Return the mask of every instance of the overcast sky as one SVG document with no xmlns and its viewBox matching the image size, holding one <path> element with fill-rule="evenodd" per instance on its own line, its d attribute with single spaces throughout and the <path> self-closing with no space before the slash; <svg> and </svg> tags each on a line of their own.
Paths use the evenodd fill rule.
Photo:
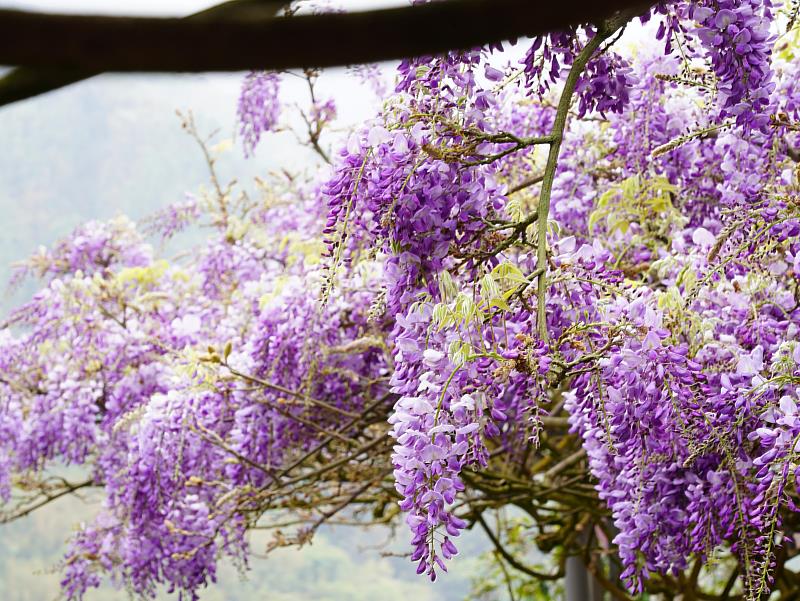
<svg viewBox="0 0 800 601">
<path fill-rule="evenodd" d="M 222 2 L 222 0 L 0 0 L 0 8 L 20 8 L 45 11 L 60 12 L 157 15 L 184 16 Z M 360 10 L 391 5 L 403 4 L 403 0 L 339 0 L 335 4 L 354 10 Z"/>
<path fill-rule="evenodd" d="M 120 13 L 131 14 L 173 15 L 180 16 L 193 13 L 218 3 L 213 0 L 0 0 L 0 6 L 7 8 L 23 8 L 33 10 L 60 12 Z"/>
</svg>

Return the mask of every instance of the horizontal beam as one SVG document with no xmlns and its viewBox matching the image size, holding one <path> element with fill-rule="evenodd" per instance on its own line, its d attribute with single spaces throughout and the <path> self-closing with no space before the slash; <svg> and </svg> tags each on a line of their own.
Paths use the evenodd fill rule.
<svg viewBox="0 0 800 601">
<path fill-rule="evenodd" d="M 533 0 L 447 0 L 409 7 L 338 14 L 304 15 L 272 19 L 256 9 L 241 16 L 200 19 L 59 15 L 0 9 L 0 64 L 47 69 L 66 69 L 91 73 L 106 72 L 181 72 L 236 71 L 255 69 L 274 70 L 311 67 L 326 67 L 397 59 L 489 44 L 523 36 L 540 34 L 581 23 L 596 22 L 619 10 L 640 7 L 644 10 L 654 2 L 645 0 L 568 0 L 537 2 Z"/>
<path fill-rule="evenodd" d="M 12 70 L 0 79 L 0 107 L 23 100 L 67 86 L 92 77 L 98 74 L 81 70 L 67 69 L 39 69 L 20 67 Z"/>
</svg>

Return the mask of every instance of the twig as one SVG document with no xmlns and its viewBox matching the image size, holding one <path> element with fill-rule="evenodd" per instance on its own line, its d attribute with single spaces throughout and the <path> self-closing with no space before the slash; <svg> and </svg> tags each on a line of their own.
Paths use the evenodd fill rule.
<svg viewBox="0 0 800 601">
<path fill-rule="evenodd" d="M 226 362 L 220 363 L 229 370 L 231 374 L 247 381 L 304 401 L 309 404 L 316 405 L 331 411 L 347 417 L 359 417 L 359 414 L 342 409 L 324 401 L 310 397 L 307 395 L 294 391 L 285 387 L 239 371 L 232 367 Z"/>
<path fill-rule="evenodd" d="M 335 439 L 330 437 L 320 442 L 316 447 L 310 450 L 291 464 L 283 469 L 278 477 L 282 477 L 301 465 L 307 460 L 322 450 Z M 395 395 L 390 393 L 374 401 L 373 403 L 366 407 L 360 416 L 343 425 L 340 431 L 345 431 L 362 421 L 376 408 Z"/>
<path fill-rule="evenodd" d="M 521 563 L 506 550 L 495 534 L 485 521 L 481 514 L 477 514 L 477 521 L 481 526 L 497 550 L 507 562 L 510 565 L 517 570 L 529 576 L 538 580 L 559 580 L 563 575 L 560 571 L 554 574 L 549 574 L 538 572 L 528 567 Z"/>
<path fill-rule="evenodd" d="M 508 195 L 512 195 L 530 187 L 537 184 L 542 182 L 544 178 L 544 174 L 540 174 L 526 180 L 515 186 L 508 191 Z"/>
<path fill-rule="evenodd" d="M 202 152 L 208 168 L 210 177 L 215 190 L 221 219 L 221 227 L 227 228 L 229 220 L 227 201 L 227 195 L 231 188 L 223 192 L 216 170 L 216 160 L 211 154 L 208 148 L 208 144 L 217 132 L 214 132 L 205 139 L 201 137 L 197 129 L 193 114 L 190 110 L 185 116 L 181 111 L 176 111 L 181 120 L 183 129 L 196 141 Z"/>
</svg>

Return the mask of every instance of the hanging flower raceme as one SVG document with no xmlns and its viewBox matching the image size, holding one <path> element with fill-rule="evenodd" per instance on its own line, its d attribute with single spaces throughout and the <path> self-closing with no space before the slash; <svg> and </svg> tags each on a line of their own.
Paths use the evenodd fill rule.
<svg viewBox="0 0 800 601">
<path fill-rule="evenodd" d="M 281 108 L 279 102 L 279 76 L 275 73 L 256 71 L 251 73 L 245 78 L 241 91 L 238 106 L 238 117 L 240 124 L 240 133 L 243 138 L 245 153 L 249 155 L 253 153 L 263 134 L 275 130 L 278 124 Z"/>
</svg>

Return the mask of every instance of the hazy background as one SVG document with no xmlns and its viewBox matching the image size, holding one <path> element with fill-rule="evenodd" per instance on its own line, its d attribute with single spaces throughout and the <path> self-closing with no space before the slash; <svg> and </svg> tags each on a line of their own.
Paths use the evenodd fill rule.
<svg viewBox="0 0 800 601">
<path fill-rule="evenodd" d="M 86 219 L 107 219 L 123 212 L 137 220 L 207 184 L 207 168 L 195 143 L 181 129 L 175 110 L 192 110 L 202 133 L 218 129 L 222 140 L 235 135 L 235 112 L 242 73 L 182 76 L 103 76 L 36 98 L 0 109 L 0 213 L 4 218 L 0 243 L 0 284 L 8 280 L 11 263 L 25 258 L 42 245 L 50 245 Z M 414 574 L 414 566 L 406 559 L 381 557 L 380 550 L 366 548 L 383 543 L 386 533 L 341 528 L 322 532 L 310 547 L 277 551 L 267 559 L 254 558 L 245 582 L 233 568 L 222 569 L 219 584 L 200 597 L 210 601 L 261 601 L 460 600 L 468 593 L 469 581 L 485 543 L 480 535 L 469 536 L 462 544 L 462 556 L 452 564 L 452 573 L 434 586 Z M 98 499 L 63 499 L 19 522 L 0 528 L 0 600 L 5 601 L 45 601 L 59 597 L 58 574 L 52 569 L 62 555 L 65 541 L 80 522 L 92 518 Z M 0 7 L 73 12 L 185 15 L 216 3 L 203 0 L 0 0 Z M 219 164 L 223 176 L 244 182 L 279 166 L 301 171 L 313 156 L 286 134 L 268 138 L 252 159 L 244 160 L 239 141 Z M 343 70 L 334 70 L 320 79 L 321 96 L 335 96 L 342 121 L 356 123 L 368 117 L 377 100 L 368 89 L 349 79 Z M 282 93 L 284 102 L 304 101 L 302 82 L 285 81 Z M 0 298 L 0 317 L 31 292 L 29 285 L 13 295 Z M 127 595 L 109 588 L 89 594 L 89 601 L 127 599 Z M 342 4 L 355 8 L 392 4 L 374 0 L 353 0 Z M 405 551 L 406 532 L 402 532 L 394 550 Z M 267 540 L 254 538 L 254 552 L 263 550 Z"/>
</svg>

